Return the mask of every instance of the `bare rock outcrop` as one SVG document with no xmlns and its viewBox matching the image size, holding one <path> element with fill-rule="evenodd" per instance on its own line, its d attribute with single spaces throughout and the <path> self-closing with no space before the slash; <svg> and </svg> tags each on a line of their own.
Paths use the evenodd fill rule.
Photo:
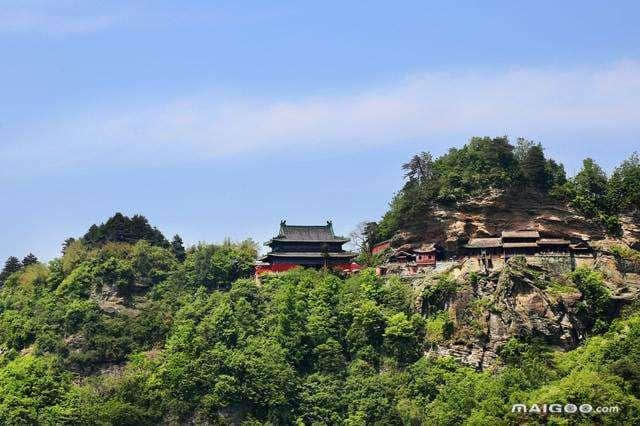
<svg viewBox="0 0 640 426">
<path fill-rule="evenodd" d="M 476 197 L 450 206 L 441 205 L 435 206 L 429 217 L 424 218 L 419 231 L 400 231 L 392 239 L 392 245 L 396 247 L 408 243 L 435 242 L 450 251 L 454 251 L 471 238 L 499 235 L 503 230 L 534 229 L 544 234 L 590 241 L 604 240 L 607 232 L 599 221 L 586 218 L 567 205 L 561 202 L 534 190 L 511 191 L 493 190 L 480 197 Z M 633 247 L 638 245 L 640 240 L 640 212 L 630 212 L 620 216 L 623 233 L 621 241 Z"/>
<path fill-rule="evenodd" d="M 546 344 L 566 350 L 574 348 L 585 336 L 586 329 L 577 314 L 577 305 L 581 298 L 581 294 L 577 289 L 568 287 L 557 290 L 544 288 L 548 282 L 547 271 L 539 267 L 527 264 L 525 258 L 513 258 L 500 270 L 479 278 L 467 289 L 457 293 L 449 305 L 449 315 L 455 320 L 456 334 L 449 340 L 439 345 L 433 350 L 441 355 L 450 355 L 480 370 L 497 366 L 500 349 L 511 337 L 526 338 L 541 338 Z"/>
</svg>

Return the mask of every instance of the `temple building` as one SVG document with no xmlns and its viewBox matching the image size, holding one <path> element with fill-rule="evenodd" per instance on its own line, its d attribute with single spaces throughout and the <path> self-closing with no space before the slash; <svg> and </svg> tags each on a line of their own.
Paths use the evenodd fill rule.
<svg viewBox="0 0 640 426">
<path fill-rule="evenodd" d="M 328 220 L 326 225 L 314 226 L 288 225 L 283 219 L 280 224 L 279 234 L 264 244 L 272 249 L 265 255 L 260 260 L 256 265 L 256 273 L 285 271 L 298 266 L 335 269 L 352 272 L 359 269 L 359 265 L 353 263 L 356 253 L 346 251 L 341 247 L 350 240 L 334 234 L 332 222 Z"/>
<path fill-rule="evenodd" d="M 569 254 L 571 246 L 571 241 L 561 238 L 541 238 L 538 241 L 539 254 L 543 254 L 554 255 Z M 589 246 L 585 244 L 587 247 Z"/>
<path fill-rule="evenodd" d="M 539 232 L 534 230 L 520 230 L 516 231 L 503 231 L 501 237 L 502 245 L 505 258 L 517 255 L 534 255 L 538 249 L 538 241 L 540 238 Z"/>
<path fill-rule="evenodd" d="M 537 230 L 518 230 L 516 231 L 505 231 L 501 233 L 501 237 L 481 238 L 471 239 L 464 247 L 467 254 L 476 257 L 479 263 L 486 268 L 492 268 L 494 262 L 498 259 L 506 260 L 513 256 L 519 255 L 530 256 L 562 256 L 573 257 L 577 256 L 590 257 L 594 253 L 588 243 L 582 241 L 572 244 L 570 240 L 558 237 L 549 237 L 541 236 Z"/>
<path fill-rule="evenodd" d="M 389 255 L 385 263 L 377 268 L 377 275 L 385 275 L 388 273 L 394 273 L 404 275 L 413 275 L 433 270 L 436 266 L 439 248 L 434 244 L 424 244 L 418 247 L 412 247 L 408 245 L 393 250 Z"/>
<path fill-rule="evenodd" d="M 428 245 L 424 245 L 412 250 L 415 255 L 415 259 L 417 266 L 428 266 L 435 267 L 436 265 L 437 247 L 433 244 Z"/>
</svg>

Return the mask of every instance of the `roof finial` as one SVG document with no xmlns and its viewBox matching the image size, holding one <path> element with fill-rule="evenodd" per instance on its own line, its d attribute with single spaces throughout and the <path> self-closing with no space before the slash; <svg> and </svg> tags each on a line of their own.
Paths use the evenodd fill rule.
<svg viewBox="0 0 640 426">
<path fill-rule="evenodd" d="M 331 220 L 327 220 L 327 224 L 328 226 L 332 226 L 332 221 Z"/>
<path fill-rule="evenodd" d="M 281 226 L 285 226 L 286 224 L 286 220 L 282 219 L 284 220 L 281 220 L 280 225 Z"/>
</svg>

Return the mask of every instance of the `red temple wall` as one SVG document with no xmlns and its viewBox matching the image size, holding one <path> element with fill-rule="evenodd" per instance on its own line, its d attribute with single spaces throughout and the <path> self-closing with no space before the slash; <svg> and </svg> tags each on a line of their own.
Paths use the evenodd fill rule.
<svg viewBox="0 0 640 426">
<path fill-rule="evenodd" d="M 262 265 L 256 266 L 256 274 L 259 275 L 269 272 L 282 272 L 287 271 L 302 265 L 291 263 L 280 263 L 278 264 L 266 265 Z M 350 263 L 346 263 L 334 265 L 331 268 L 347 272 L 354 272 L 362 269 L 362 266 L 354 262 Z"/>
<path fill-rule="evenodd" d="M 390 243 L 391 242 L 387 241 L 374 245 L 374 246 L 371 251 L 374 255 L 382 252 L 390 247 Z"/>
</svg>

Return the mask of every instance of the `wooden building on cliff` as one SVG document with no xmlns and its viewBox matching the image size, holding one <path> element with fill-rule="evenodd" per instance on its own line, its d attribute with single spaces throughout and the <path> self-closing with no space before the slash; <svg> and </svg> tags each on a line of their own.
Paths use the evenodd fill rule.
<svg viewBox="0 0 640 426">
<path fill-rule="evenodd" d="M 501 240 L 505 258 L 507 258 L 518 255 L 534 255 L 538 250 L 538 241 L 540 238 L 539 232 L 535 230 L 518 230 L 516 231 L 503 231 L 501 235 Z"/>
<path fill-rule="evenodd" d="M 377 275 L 385 275 L 388 273 L 395 273 L 403 275 L 413 275 L 433 270 L 436 266 L 439 249 L 435 244 L 424 244 L 418 247 L 412 247 L 408 245 L 393 250 L 389 255 L 386 262 L 377 268 Z"/>
<path fill-rule="evenodd" d="M 334 234 L 332 222 L 327 220 L 326 225 L 315 226 L 289 225 L 283 220 L 280 224 L 279 234 L 264 244 L 272 249 L 256 263 L 256 274 L 267 272 L 279 272 L 288 270 L 298 266 L 335 269 L 352 272 L 361 268 L 352 261 L 358 254 L 346 251 L 341 247 L 350 240 Z"/>
<path fill-rule="evenodd" d="M 541 236 L 539 232 L 534 230 L 503 231 L 500 237 L 480 238 L 471 239 L 464 247 L 466 255 L 477 258 L 479 264 L 488 269 L 492 268 L 495 260 L 499 259 L 506 260 L 513 256 L 521 255 L 526 256 L 581 257 L 593 257 L 593 251 L 587 242 L 582 241 L 572 244 L 570 240 L 556 236 Z"/>
</svg>

